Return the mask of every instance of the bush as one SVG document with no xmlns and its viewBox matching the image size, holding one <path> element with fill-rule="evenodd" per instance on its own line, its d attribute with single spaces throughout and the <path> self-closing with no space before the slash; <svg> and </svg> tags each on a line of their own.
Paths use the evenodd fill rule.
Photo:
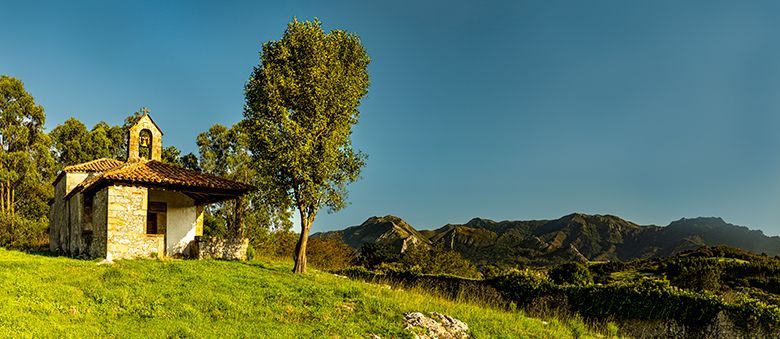
<svg viewBox="0 0 780 339">
<path fill-rule="evenodd" d="M 256 258 L 256 252 L 254 248 L 250 243 L 247 248 L 247 253 L 246 251 L 247 256 L 247 260 L 252 260 Z"/>
<path fill-rule="evenodd" d="M 694 258 L 696 257 L 684 258 L 673 259 L 668 262 L 663 269 L 674 286 L 695 291 L 709 290 L 710 291 L 717 291 L 722 283 L 720 281 L 723 270 L 723 265 L 717 261 L 709 260 L 706 258 Z"/>
<path fill-rule="evenodd" d="M 400 254 L 396 253 L 395 249 L 389 245 L 378 243 L 364 243 L 359 250 L 359 255 L 357 259 L 358 264 L 367 268 L 372 269 L 383 263 L 389 263 L 396 262 L 400 259 Z"/>
<path fill-rule="evenodd" d="M 0 214 L 0 247 L 8 247 L 30 249 L 43 249 L 48 243 L 48 219 L 44 218 L 40 220 L 33 220 L 17 215 L 13 216 Z"/>
<path fill-rule="evenodd" d="M 268 236 L 258 240 L 252 244 L 255 250 L 260 256 L 264 256 L 276 258 L 292 258 L 299 236 L 297 233 L 290 231 L 279 230 L 274 232 L 269 233 Z"/>
<path fill-rule="evenodd" d="M 307 253 L 307 259 L 309 264 L 320 269 L 329 270 L 339 270 L 350 266 L 356 260 L 356 251 L 342 241 L 332 239 L 310 238 L 308 242 Z"/>
<path fill-rule="evenodd" d="M 444 274 L 470 278 L 479 278 L 481 276 L 472 263 L 466 259 L 458 252 L 446 250 L 441 247 L 430 248 L 422 246 L 414 246 L 403 253 L 400 260 L 403 269 L 424 274 L 435 275 L 440 275 Z"/>
<path fill-rule="evenodd" d="M 593 283 L 593 279 L 591 274 L 587 267 L 580 263 L 576 262 L 569 262 L 557 266 L 550 270 L 549 276 L 552 281 L 557 284 L 584 285 Z"/>
<path fill-rule="evenodd" d="M 500 276 L 504 274 L 508 271 L 507 270 L 506 268 L 502 268 L 496 265 L 484 265 L 480 270 L 481 275 L 484 279 L 489 280 Z"/>
<path fill-rule="evenodd" d="M 552 282 L 547 277 L 540 273 L 528 269 L 520 270 L 513 269 L 501 276 L 492 279 L 488 282 L 492 285 L 506 297 L 521 306 L 525 306 L 531 303 L 533 299 L 549 293 L 553 287 Z"/>
</svg>

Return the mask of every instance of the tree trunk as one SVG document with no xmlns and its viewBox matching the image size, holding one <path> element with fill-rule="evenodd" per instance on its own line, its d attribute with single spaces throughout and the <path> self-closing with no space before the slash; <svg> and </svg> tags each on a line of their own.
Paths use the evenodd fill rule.
<svg viewBox="0 0 780 339">
<path fill-rule="evenodd" d="M 6 213 L 10 212 L 10 180 L 7 180 L 6 184 L 4 186 L 4 193 L 2 197 L 0 197 L 0 198 L 4 200 L 4 210 L 2 210 Z"/>
<path fill-rule="evenodd" d="M 301 232 L 299 240 L 296 246 L 294 259 L 295 263 L 293 271 L 295 273 L 306 273 L 307 264 L 306 251 L 308 239 L 309 231 L 311 226 L 312 220 L 306 216 L 301 212 Z"/>
<path fill-rule="evenodd" d="M 243 197 L 239 197 L 234 200 L 234 227 L 235 227 L 234 231 L 239 238 L 244 238 L 245 234 L 244 228 L 244 214 L 243 201 Z"/>
<path fill-rule="evenodd" d="M 10 213 L 11 209 L 11 203 L 12 205 L 11 197 L 11 193 L 12 189 L 11 188 L 10 179 L 7 179 L 6 186 L 6 199 L 7 197 L 6 204 L 6 211 Z"/>
</svg>

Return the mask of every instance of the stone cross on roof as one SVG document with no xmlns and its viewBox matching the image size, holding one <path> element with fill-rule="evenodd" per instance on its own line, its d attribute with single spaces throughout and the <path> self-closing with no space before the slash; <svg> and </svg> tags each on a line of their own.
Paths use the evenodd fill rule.
<svg viewBox="0 0 780 339">
<path fill-rule="evenodd" d="M 150 109 L 146 107 L 142 107 L 140 111 L 145 114 L 147 114 L 151 111 Z"/>
</svg>

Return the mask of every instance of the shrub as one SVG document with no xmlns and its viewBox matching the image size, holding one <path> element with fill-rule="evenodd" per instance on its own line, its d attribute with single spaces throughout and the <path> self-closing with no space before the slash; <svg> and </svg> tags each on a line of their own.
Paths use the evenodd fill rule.
<svg viewBox="0 0 780 339">
<path fill-rule="evenodd" d="M 486 265 L 481 268 L 480 272 L 482 275 L 484 279 L 489 280 L 497 277 L 500 276 L 506 272 L 506 270 L 496 265 Z"/>
<path fill-rule="evenodd" d="M 422 246 L 416 246 L 409 249 L 402 254 L 401 259 L 402 268 L 410 271 L 424 274 L 437 275 L 445 274 L 470 278 L 479 278 L 481 276 L 472 263 L 466 259 L 458 252 L 446 250 L 441 247 L 436 247 L 430 248 Z"/>
<path fill-rule="evenodd" d="M 247 256 L 247 260 L 252 260 L 256 258 L 256 252 L 254 248 L 250 243 L 247 248 L 247 253 L 246 251 Z"/>
<path fill-rule="evenodd" d="M 593 283 L 593 279 L 591 274 L 587 267 L 580 263 L 576 262 L 569 262 L 557 266 L 550 270 L 549 276 L 552 281 L 557 284 L 584 285 Z"/>
<path fill-rule="evenodd" d="M 31 249 L 40 249 L 46 246 L 48 242 L 48 234 L 47 230 L 48 224 L 48 219 L 44 218 L 37 220 L 32 220 L 19 215 L 12 216 L 8 215 L 0 214 L 0 247 L 7 247 Z"/>
<path fill-rule="evenodd" d="M 356 251 L 342 241 L 333 239 L 311 238 L 308 240 L 307 257 L 308 263 L 317 268 L 327 270 L 339 270 L 350 266 L 356 260 Z"/>
<path fill-rule="evenodd" d="M 678 287 L 695 291 L 707 290 L 714 291 L 719 290 L 721 275 L 723 271 L 723 267 L 721 263 L 705 258 L 684 258 L 672 259 L 665 265 L 664 270 L 673 285 Z"/>
<path fill-rule="evenodd" d="M 373 269 L 383 263 L 390 263 L 399 261 L 400 256 L 394 249 L 394 248 L 388 245 L 379 243 L 364 243 L 359 250 L 359 255 L 357 259 L 358 264 L 367 268 Z"/>
<path fill-rule="evenodd" d="M 492 285 L 506 297 L 521 306 L 525 306 L 531 303 L 533 299 L 549 293 L 552 289 L 552 283 L 547 277 L 540 273 L 528 269 L 520 270 L 513 269 L 501 276 L 492 279 L 488 282 Z"/>
<path fill-rule="evenodd" d="M 269 233 L 268 236 L 257 240 L 253 245 L 255 252 L 260 254 L 261 256 L 265 256 L 277 258 L 292 258 L 299 235 L 291 231 L 279 230 L 274 232 Z"/>
</svg>

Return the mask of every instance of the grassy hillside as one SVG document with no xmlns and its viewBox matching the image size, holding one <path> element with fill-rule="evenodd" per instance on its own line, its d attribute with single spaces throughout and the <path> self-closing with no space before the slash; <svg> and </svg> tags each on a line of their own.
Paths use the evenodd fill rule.
<svg viewBox="0 0 780 339">
<path fill-rule="evenodd" d="M 94 262 L 57 257 L 50 257 L 0 249 L 0 337 L 247 337 L 366 337 L 374 333 L 384 338 L 411 336 L 402 329 L 403 314 L 410 311 L 441 312 L 465 321 L 475 337 L 516 337 L 562 338 L 582 335 L 589 336 L 581 322 L 574 321 L 568 324 L 552 321 L 548 324 L 519 314 L 488 309 L 473 305 L 452 302 L 409 291 L 393 290 L 316 271 L 302 276 L 290 274 L 291 263 L 274 261 L 234 262 L 211 261 L 149 260 L 123 261 L 110 265 L 98 265 Z"/>
</svg>

